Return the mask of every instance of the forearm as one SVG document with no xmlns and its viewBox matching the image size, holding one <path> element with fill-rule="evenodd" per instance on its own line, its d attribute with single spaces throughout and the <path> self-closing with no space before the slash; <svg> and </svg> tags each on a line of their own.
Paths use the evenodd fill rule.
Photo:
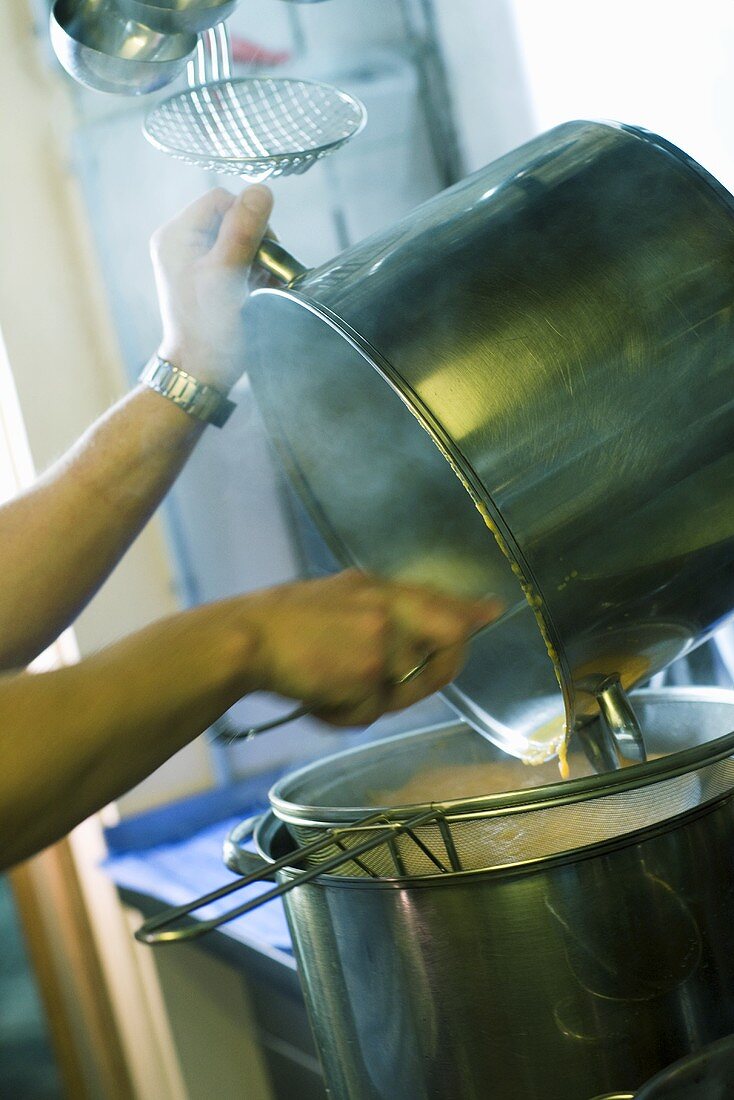
<svg viewBox="0 0 734 1100">
<path fill-rule="evenodd" d="M 240 620 L 234 621 L 221 613 L 225 605 L 212 605 L 162 621 L 72 667 L 40 675 L 22 674 L 0 678 L 0 743 L 3 763 L 0 772 L 0 868 L 29 856 L 64 835 L 79 822 L 133 786 L 211 724 L 240 697 L 256 685 L 254 636 Z"/>
<path fill-rule="evenodd" d="M 0 509 L 0 669 L 22 668 L 68 626 L 102 583 L 160 502 L 203 431 L 200 423 L 151 390 L 141 386 L 93 426 L 67 456 L 54 466 L 30 492 Z M 241 313 L 250 289 L 250 267 L 264 232 L 273 202 L 268 189 L 254 185 L 236 198 L 220 188 L 208 193 L 153 235 L 152 254 L 162 322 L 161 355 L 198 380 L 227 394 L 241 374 L 245 336 Z"/>
<path fill-rule="evenodd" d="M 0 669 L 22 668 L 60 634 L 96 592 L 159 504 L 200 437 L 204 426 L 152 391 L 141 386 L 117 404 L 87 431 L 74 448 L 49 470 L 31 490 L 0 508 Z"/>
<path fill-rule="evenodd" d="M 286 585 L 202 606 L 160 621 L 72 667 L 48 673 L 0 676 L 0 869 L 37 851 L 138 782 L 249 692 L 263 689 L 301 700 L 324 719 L 338 725 L 368 724 L 385 711 L 409 706 L 452 680 L 460 669 L 466 639 L 497 616 L 495 601 L 472 602 L 456 600 L 413 586 L 390 585 L 352 570 L 329 578 Z M 426 664 L 420 676 L 407 679 L 402 676 L 421 659 Z"/>
</svg>

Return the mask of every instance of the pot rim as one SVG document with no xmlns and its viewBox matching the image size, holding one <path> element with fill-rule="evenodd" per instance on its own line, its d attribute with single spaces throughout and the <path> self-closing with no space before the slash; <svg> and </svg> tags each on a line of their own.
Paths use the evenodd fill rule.
<svg viewBox="0 0 734 1100">
<path fill-rule="evenodd" d="M 453 871 L 438 874 L 373 877 L 352 876 L 324 873 L 303 884 L 355 889 L 420 889 L 468 884 L 478 879 L 489 878 L 496 881 L 523 877 L 596 858 L 651 841 L 713 812 L 721 805 L 734 799 L 734 790 L 715 796 L 700 805 L 638 829 L 586 845 L 522 861 L 489 866 L 473 870 Z M 287 831 L 287 824 L 277 817 L 271 809 L 262 816 L 253 833 L 258 855 L 269 865 L 276 859 L 267 850 L 270 840 L 282 829 Z M 277 872 L 277 881 L 288 881 L 296 879 L 303 873 L 304 867 L 286 867 Z"/>
<path fill-rule="evenodd" d="M 303 827 L 329 828 L 336 824 L 354 823 L 357 818 L 380 812 L 390 821 L 400 821 L 434 808 L 450 821 L 505 815 L 570 804 L 644 787 L 676 777 L 734 754 L 734 726 L 732 732 L 688 749 L 681 750 L 647 763 L 631 765 L 620 770 L 526 789 L 469 798 L 409 804 L 397 807 L 362 806 L 325 808 L 306 804 L 295 803 L 287 798 L 284 789 L 316 770 L 336 761 L 340 764 L 374 748 L 374 744 L 387 744 L 416 736 L 414 731 L 322 758 L 284 776 L 271 787 L 268 796 L 273 813 L 281 821 Z M 714 687 L 672 687 L 659 689 L 642 689 L 631 693 L 631 698 L 646 702 L 716 702 L 734 704 L 734 690 Z"/>
</svg>

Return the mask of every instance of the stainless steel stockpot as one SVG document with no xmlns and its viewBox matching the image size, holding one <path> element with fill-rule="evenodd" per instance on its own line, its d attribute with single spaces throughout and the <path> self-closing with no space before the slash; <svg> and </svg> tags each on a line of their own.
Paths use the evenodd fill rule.
<svg viewBox="0 0 734 1100">
<path fill-rule="evenodd" d="M 557 748 L 562 707 L 551 654 L 571 723 L 595 714 L 600 687 L 618 679 L 627 690 L 702 640 L 734 606 L 734 199 L 713 178 L 668 141 L 637 128 L 613 123 L 572 122 L 546 133 L 421 206 L 394 228 L 367 239 L 316 270 L 293 269 L 288 287 L 258 291 L 248 303 L 248 373 L 267 425 L 293 480 L 338 559 L 393 577 L 429 582 L 457 593 L 502 595 L 509 611 L 473 643 L 469 663 L 445 696 L 470 722 L 510 753 L 549 757 Z"/>
<path fill-rule="evenodd" d="M 330 1096 L 335 1100 L 487 1100 L 585 1100 L 621 1088 L 633 1091 L 665 1066 L 734 1029 L 734 785 L 728 792 L 644 829 L 552 856 L 474 872 L 380 879 L 328 873 L 294 888 L 284 899 L 301 978 Z M 642 695 L 639 705 L 656 748 L 679 747 L 707 743 L 708 760 L 734 750 L 734 735 L 719 736 L 734 723 L 734 694 L 682 691 Z M 244 874 L 291 853 L 295 845 L 287 826 L 271 812 L 256 827 L 259 856 L 242 848 L 237 837 L 229 846 L 229 865 Z M 333 759 L 334 789 L 352 782 L 339 757 Z M 431 769 L 432 752 L 422 753 L 420 734 L 416 735 L 414 755 Z M 280 882 L 294 882 L 302 872 L 295 867 L 278 872 Z M 682 752 L 656 762 L 674 772 Z M 633 789 L 636 767 L 623 772 Z"/>
</svg>

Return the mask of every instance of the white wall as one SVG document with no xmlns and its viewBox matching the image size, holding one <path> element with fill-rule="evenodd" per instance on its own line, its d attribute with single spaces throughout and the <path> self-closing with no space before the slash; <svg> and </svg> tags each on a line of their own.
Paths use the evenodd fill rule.
<svg viewBox="0 0 734 1100">
<path fill-rule="evenodd" d="M 731 0 L 636 0 L 589 3 L 582 0 L 515 0 L 512 7 L 535 119 L 541 131 L 570 118 L 609 118 L 644 126 L 662 134 L 693 156 L 730 188 L 734 189 L 734 10 Z"/>
<path fill-rule="evenodd" d="M 535 134 L 574 118 L 610 119 L 637 124 L 661 133 L 702 163 L 730 189 L 734 189 L 734 9 L 730 0 L 593 0 L 436 0 L 452 81 L 453 95 L 468 168 L 472 171 Z"/>
<path fill-rule="evenodd" d="M 471 172 L 492 161 L 531 137 L 538 129 L 527 93 L 519 44 L 517 40 L 510 0 L 434 0 L 451 92 L 451 97 L 466 169 Z"/>
</svg>

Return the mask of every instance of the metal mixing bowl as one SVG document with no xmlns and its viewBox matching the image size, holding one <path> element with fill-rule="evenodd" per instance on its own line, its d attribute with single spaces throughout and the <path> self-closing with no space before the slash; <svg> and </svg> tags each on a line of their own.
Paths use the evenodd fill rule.
<svg viewBox="0 0 734 1100">
<path fill-rule="evenodd" d="M 174 33 L 199 33 L 208 29 L 227 19 L 236 6 L 238 0 L 157 0 L 156 4 L 143 0 L 118 0 L 120 9 L 128 16 L 158 31 L 169 34 Z"/>
<path fill-rule="evenodd" d="M 50 36 L 55 53 L 65 70 L 78 82 L 94 90 L 111 93 L 138 95 L 149 93 L 168 84 L 181 72 L 197 44 L 197 36 L 193 33 L 166 35 L 126 16 L 113 0 L 56 0 L 50 16 Z"/>
</svg>

